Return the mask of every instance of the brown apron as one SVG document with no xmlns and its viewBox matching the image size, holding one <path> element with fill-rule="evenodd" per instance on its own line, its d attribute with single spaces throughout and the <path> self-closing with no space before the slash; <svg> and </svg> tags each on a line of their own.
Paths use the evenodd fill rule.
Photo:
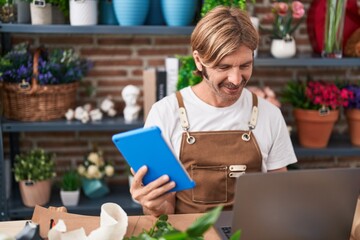
<svg viewBox="0 0 360 240">
<path fill-rule="evenodd" d="M 176 194 L 176 206 L 175 213 L 192 213 L 205 212 L 218 205 L 224 205 L 224 209 L 231 209 L 234 197 L 235 178 L 246 172 L 257 172 L 261 171 L 262 163 L 262 156 L 255 137 L 251 132 L 256 126 L 258 112 L 257 103 L 257 97 L 253 93 L 253 105 L 251 117 L 249 124 L 249 130 L 223 131 L 213 131 L 189 132 L 189 124 L 185 108 L 181 94 L 178 91 L 176 94 L 179 105 L 179 112 L 181 125 L 183 130 L 180 153 L 180 160 L 196 184 L 194 189 L 182 191 Z"/>
</svg>

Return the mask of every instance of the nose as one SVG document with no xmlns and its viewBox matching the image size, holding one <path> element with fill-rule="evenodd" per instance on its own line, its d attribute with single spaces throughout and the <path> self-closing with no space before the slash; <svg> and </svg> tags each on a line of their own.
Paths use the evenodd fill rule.
<svg viewBox="0 0 360 240">
<path fill-rule="evenodd" d="M 228 77 L 228 81 L 234 84 L 235 85 L 239 85 L 242 81 L 242 74 L 241 70 L 237 67 L 233 67 L 229 72 Z"/>
</svg>

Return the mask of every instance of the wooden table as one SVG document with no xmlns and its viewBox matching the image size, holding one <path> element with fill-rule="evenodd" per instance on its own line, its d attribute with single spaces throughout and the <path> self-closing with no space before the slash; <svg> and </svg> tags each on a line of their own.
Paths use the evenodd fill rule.
<svg viewBox="0 0 360 240">
<path fill-rule="evenodd" d="M 152 227 L 156 220 L 156 218 L 151 216 L 129 216 L 129 220 L 128 229 L 126 236 L 138 235 L 144 229 L 148 230 Z M 190 225 L 199 217 L 203 214 L 179 214 L 177 215 L 169 215 L 169 221 L 172 225 L 180 230 L 184 230 Z M 9 221 L 5 222 L 0 222 L 0 233 L 4 233 L 14 237 L 24 226 L 26 221 Z M 360 240 L 360 199 L 359 197 L 354 219 L 352 230 L 352 235 L 351 240 Z M 205 233 L 205 240 L 215 240 L 219 239 L 219 238 L 215 230 L 211 228 L 208 232 Z"/>
<path fill-rule="evenodd" d="M 130 236 L 137 235 L 144 230 L 149 230 L 157 220 L 155 217 L 149 216 L 129 216 L 128 228 L 126 236 L 128 237 Z M 175 227 L 180 230 L 184 230 L 194 222 L 198 218 L 203 214 L 178 214 L 176 215 L 169 215 L 169 222 Z M 0 233 L 4 233 L 11 236 L 15 236 L 24 226 L 27 220 L 21 220 L 19 221 L 8 221 L 0 222 Z M 205 233 L 205 239 L 214 240 L 218 240 L 219 238 L 215 230 L 211 229 Z"/>
</svg>

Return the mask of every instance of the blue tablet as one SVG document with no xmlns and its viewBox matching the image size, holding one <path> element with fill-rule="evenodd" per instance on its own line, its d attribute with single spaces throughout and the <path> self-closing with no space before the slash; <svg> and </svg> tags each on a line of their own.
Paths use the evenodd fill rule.
<svg viewBox="0 0 360 240">
<path fill-rule="evenodd" d="M 147 184 L 166 174 L 170 177 L 170 180 L 174 181 L 177 185 L 170 191 L 179 191 L 195 187 L 195 182 L 190 177 L 179 160 L 175 156 L 161 135 L 161 130 L 155 126 L 153 127 L 141 128 L 116 134 L 112 137 L 112 140 L 129 165 L 136 171 L 145 164 L 148 168 L 148 172 L 143 179 L 143 184 Z"/>
</svg>

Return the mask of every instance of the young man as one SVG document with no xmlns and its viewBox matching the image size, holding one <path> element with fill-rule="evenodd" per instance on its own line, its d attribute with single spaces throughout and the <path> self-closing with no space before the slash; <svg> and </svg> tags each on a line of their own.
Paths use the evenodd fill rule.
<svg viewBox="0 0 360 240">
<path fill-rule="evenodd" d="M 258 34 L 252 25 L 247 13 L 235 8 L 217 7 L 200 20 L 192 33 L 191 40 L 193 55 L 197 69 L 196 74 L 202 76 L 202 82 L 192 87 L 188 87 L 175 94 L 169 96 L 154 104 L 144 126 L 159 126 L 167 142 L 173 149 L 196 184 L 195 189 L 173 193 L 166 193 L 176 185 L 166 175 L 145 186 L 140 183 L 147 170 L 146 166 L 139 169 L 135 176 L 130 191 L 134 199 L 140 202 L 146 214 L 157 216 L 162 214 L 204 212 L 220 204 L 231 209 L 234 196 L 234 186 L 236 177 L 246 172 L 263 171 L 286 171 L 288 165 L 297 161 L 283 116 L 278 108 L 264 100 L 259 98 L 244 88 L 252 75 L 253 65 L 253 53 L 258 44 Z"/>
</svg>

